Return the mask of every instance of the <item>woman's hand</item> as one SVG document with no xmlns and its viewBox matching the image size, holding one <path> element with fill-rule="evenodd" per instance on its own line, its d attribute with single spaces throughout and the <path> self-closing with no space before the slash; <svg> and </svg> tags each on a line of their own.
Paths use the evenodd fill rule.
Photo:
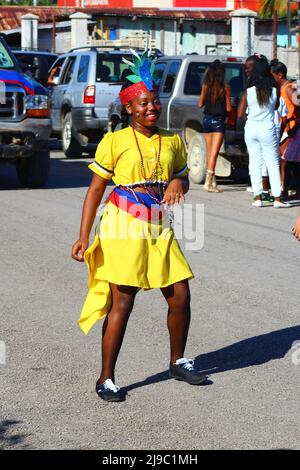
<svg viewBox="0 0 300 470">
<path fill-rule="evenodd" d="M 73 259 L 77 261 L 82 262 L 84 261 L 84 254 L 88 247 L 89 243 L 89 241 L 88 240 L 84 240 L 78 239 L 73 245 L 71 254 Z"/>
<path fill-rule="evenodd" d="M 187 192 L 188 188 L 188 183 L 185 179 L 181 179 L 177 178 L 177 179 L 172 180 L 169 184 L 165 192 L 164 197 L 162 201 L 163 204 L 167 204 L 172 207 L 175 203 L 179 203 L 181 199 L 184 203 L 185 202 L 185 198 L 184 193 Z"/>
<path fill-rule="evenodd" d="M 299 215 L 297 220 L 296 221 L 295 226 L 292 230 L 293 235 L 300 241 L 300 215 Z"/>
<path fill-rule="evenodd" d="M 79 234 L 80 238 L 73 244 L 71 254 L 72 258 L 80 262 L 84 262 L 84 254 L 88 247 L 89 243 L 89 236 L 96 214 L 97 209 L 100 203 L 108 182 L 108 181 L 101 177 L 96 174 L 94 174 L 90 185 L 86 195 L 83 207 L 80 230 Z"/>
</svg>

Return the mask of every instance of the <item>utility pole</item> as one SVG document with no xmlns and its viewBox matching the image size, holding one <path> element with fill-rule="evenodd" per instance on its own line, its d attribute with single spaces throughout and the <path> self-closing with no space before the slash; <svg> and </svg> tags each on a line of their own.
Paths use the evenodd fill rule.
<svg viewBox="0 0 300 470">
<path fill-rule="evenodd" d="M 56 53 L 56 18 L 54 14 L 52 20 L 53 21 L 52 36 L 52 52 Z"/>
<path fill-rule="evenodd" d="M 298 42 L 297 44 L 298 48 L 298 80 L 300 80 L 300 1 L 298 1 L 298 11 L 297 9 L 298 17 L 298 26 L 297 24 L 298 30 L 297 34 Z"/>
<path fill-rule="evenodd" d="M 298 51 L 298 70 L 297 85 L 300 90 L 300 1 L 298 0 L 288 0 L 288 5 L 287 3 L 288 9 L 287 8 L 288 18 L 288 44 L 290 43 L 291 45 L 291 32 L 296 32 L 296 48 Z M 292 28 L 291 25 L 291 5 L 293 4 L 297 4 L 297 26 Z"/>
<path fill-rule="evenodd" d="M 277 59 L 277 10 L 274 10 L 273 27 L 273 58 L 276 59 Z"/>
<path fill-rule="evenodd" d="M 290 0 L 288 0 L 287 5 L 287 28 L 288 40 L 287 47 L 290 48 L 291 48 L 291 4 Z"/>
</svg>

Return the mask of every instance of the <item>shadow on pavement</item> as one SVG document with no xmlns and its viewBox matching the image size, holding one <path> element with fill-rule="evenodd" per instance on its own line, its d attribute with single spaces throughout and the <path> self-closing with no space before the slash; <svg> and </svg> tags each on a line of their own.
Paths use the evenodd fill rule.
<svg viewBox="0 0 300 470">
<path fill-rule="evenodd" d="M 22 434 L 15 434 L 11 435 L 12 432 L 14 427 L 23 422 L 19 421 L 10 420 L 0 421 L 0 450 L 2 449 L 6 449 L 15 445 L 20 444 L 22 443 L 27 436 L 28 435 Z"/>
<path fill-rule="evenodd" d="M 51 160 L 51 164 L 49 180 L 47 185 L 45 189 L 74 188 L 88 187 L 91 181 L 93 173 L 87 166 L 93 161 L 92 157 L 89 161 L 78 159 L 74 160 L 62 158 L 56 158 Z M 112 186 L 115 184 L 111 181 L 109 181 L 107 186 Z"/>
<path fill-rule="evenodd" d="M 209 353 L 198 355 L 195 359 L 195 367 L 200 370 L 208 374 L 212 374 L 264 364 L 270 361 L 283 358 L 291 348 L 293 342 L 300 339 L 300 326 L 295 326 L 246 339 L 223 348 Z M 170 379 L 167 370 L 148 377 L 144 380 L 125 387 L 127 391 L 144 386 L 164 381 Z M 208 380 L 207 385 L 213 383 Z"/>
<path fill-rule="evenodd" d="M 291 348 L 293 342 L 300 339 L 300 326 L 294 326 L 243 340 L 234 344 L 215 351 L 197 356 L 195 363 L 200 370 L 216 373 L 258 365 L 266 363 L 272 360 L 283 358 Z"/>
<path fill-rule="evenodd" d="M 50 172 L 48 182 L 46 186 L 40 189 L 46 190 L 48 189 L 88 187 L 91 181 L 92 173 L 88 168 L 88 162 L 81 160 L 70 160 L 63 158 L 51 158 L 50 165 Z M 8 165 L 1 165 L 0 170 L 0 190 L 23 190 L 27 188 L 21 186 L 18 180 L 14 165 L 6 164 Z M 90 162 L 92 162 L 91 158 Z"/>
<path fill-rule="evenodd" d="M 92 176 L 92 171 L 88 168 L 88 164 L 92 162 L 92 158 L 89 162 L 79 159 L 52 158 L 51 161 L 50 173 L 48 183 L 45 189 L 73 188 L 88 187 L 90 183 Z"/>
</svg>

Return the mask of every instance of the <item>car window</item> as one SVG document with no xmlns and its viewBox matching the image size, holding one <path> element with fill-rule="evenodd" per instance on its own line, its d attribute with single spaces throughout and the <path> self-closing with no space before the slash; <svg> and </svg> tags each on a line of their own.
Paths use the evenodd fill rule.
<svg viewBox="0 0 300 470">
<path fill-rule="evenodd" d="M 180 69 L 181 61 L 175 61 L 173 62 L 172 62 L 169 69 L 161 92 L 164 94 L 171 94 L 172 91 L 174 86 L 179 69 Z"/>
<path fill-rule="evenodd" d="M 96 80 L 98 82 L 103 82 L 107 83 L 122 82 L 126 77 L 126 75 L 132 74 L 127 64 L 122 61 L 122 56 L 130 60 L 131 56 L 127 56 L 123 54 L 105 54 L 97 53 Z"/>
<path fill-rule="evenodd" d="M 31 55 L 25 54 L 14 52 L 15 57 L 17 58 L 18 62 L 31 66 L 33 63 L 33 57 Z"/>
<path fill-rule="evenodd" d="M 201 92 L 201 88 L 204 76 L 205 71 L 209 63 L 190 63 L 188 69 L 185 82 L 184 89 L 184 94 L 189 95 L 195 95 L 199 96 Z M 235 97 L 239 96 L 245 85 L 244 70 L 243 64 L 239 64 L 225 63 L 225 81 L 230 85 L 231 89 L 231 95 Z"/>
<path fill-rule="evenodd" d="M 201 92 L 201 88 L 205 71 L 208 64 L 207 63 L 191 62 L 188 67 L 184 87 L 184 94 L 189 95 L 195 95 L 199 96 Z"/>
<path fill-rule="evenodd" d="M 61 84 L 69 84 L 73 76 L 76 59 L 76 57 L 74 56 L 72 56 L 67 59 L 67 62 L 64 68 L 62 77 L 60 83 Z"/>
<path fill-rule="evenodd" d="M 159 62 L 155 64 L 155 82 L 158 88 L 160 88 L 160 87 L 165 69 L 166 67 L 166 62 Z"/>
<path fill-rule="evenodd" d="M 66 59 L 66 57 L 65 57 L 58 59 L 53 65 L 50 71 L 48 80 L 48 84 L 51 85 L 57 85 L 59 82 L 59 76 L 60 76 L 63 65 Z"/>
<path fill-rule="evenodd" d="M 230 85 L 231 91 L 231 96 L 236 97 L 238 97 L 243 90 L 244 90 L 245 84 L 245 75 L 244 68 L 243 64 L 235 65 L 237 64 L 225 64 L 225 81 Z"/>
<path fill-rule="evenodd" d="M 2 43 L 0 41 L 0 67 L 3 68 L 15 68 L 15 65 L 13 61 L 8 52 Z"/>
<path fill-rule="evenodd" d="M 19 62 L 32 66 L 34 63 L 34 59 L 36 59 L 42 61 L 47 62 L 47 70 L 49 70 L 57 58 L 57 56 L 50 54 L 27 53 L 23 53 L 18 51 L 14 51 L 13 53 Z"/>
<path fill-rule="evenodd" d="M 23 72 L 27 74 L 31 75 L 31 71 L 33 63 L 33 59 L 31 56 L 27 56 L 26 58 L 26 54 L 19 53 L 15 53 L 14 51 L 14 54 L 22 71 Z"/>
<path fill-rule="evenodd" d="M 87 55 L 83 55 L 80 60 L 80 62 L 77 77 L 77 81 L 81 83 L 83 82 L 87 82 L 89 66 L 90 57 Z"/>
</svg>

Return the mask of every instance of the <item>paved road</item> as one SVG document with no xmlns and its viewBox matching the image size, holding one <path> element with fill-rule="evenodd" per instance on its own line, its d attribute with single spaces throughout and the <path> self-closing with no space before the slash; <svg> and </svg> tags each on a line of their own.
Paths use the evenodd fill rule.
<svg viewBox="0 0 300 470">
<path fill-rule="evenodd" d="M 13 168 L 0 168 L 1 207 L 0 218 L 1 327 L 0 340 L 5 342 L 7 350 L 6 364 L 0 364 L 1 417 L 0 422 L 1 447 L 16 449 L 245 449 L 253 448 L 274 449 L 300 449 L 300 415 L 299 392 L 300 365 L 293 364 L 291 344 L 300 338 L 299 298 L 300 246 L 292 237 L 290 230 L 300 207 L 277 211 L 272 208 L 254 209 L 243 184 L 226 183 L 223 194 L 207 194 L 198 186 L 192 185 L 188 202 L 205 204 L 205 241 L 203 249 L 185 253 L 197 277 L 191 283 L 193 316 L 186 356 L 194 356 L 199 367 L 211 372 L 211 384 L 205 387 L 194 387 L 168 379 L 168 338 L 166 326 L 166 307 L 159 291 L 141 292 L 138 296 L 117 367 L 117 384 L 128 387 L 128 397 L 126 403 L 110 404 L 102 402 L 93 391 L 100 364 L 100 323 L 85 337 L 76 323 L 86 292 L 87 276 L 85 266 L 70 260 L 70 246 L 77 236 L 82 203 L 90 177 L 85 160 L 66 160 L 59 151 L 53 151 L 49 188 L 42 190 L 19 190 Z"/>
</svg>

